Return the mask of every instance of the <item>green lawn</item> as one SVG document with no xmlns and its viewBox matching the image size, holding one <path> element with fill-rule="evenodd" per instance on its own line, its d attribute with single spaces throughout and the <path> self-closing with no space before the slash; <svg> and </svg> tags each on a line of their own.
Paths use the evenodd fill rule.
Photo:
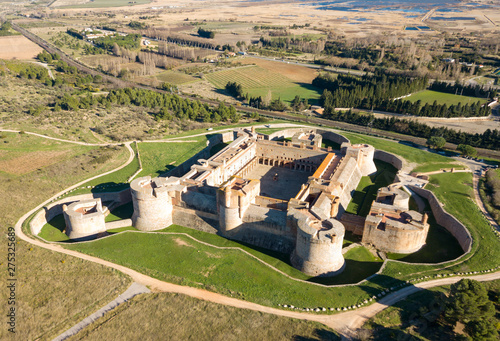
<svg viewBox="0 0 500 341">
<path fill-rule="evenodd" d="M 226 84 L 230 81 L 240 83 L 243 88 L 243 92 L 248 94 L 253 97 L 261 96 L 264 98 L 271 91 L 273 99 L 281 98 L 284 102 L 291 102 L 296 95 L 302 98 L 307 98 L 311 103 L 315 103 L 321 94 L 319 89 L 314 87 L 310 84 L 302 84 L 296 83 L 287 77 L 260 67 L 251 65 L 212 73 L 205 75 L 206 79 L 212 83 L 216 87 L 220 89 L 224 89 Z"/>
<path fill-rule="evenodd" d="M 128 232 L 91 242 L 69 245 L 65 247 L 118 263 L 159 279 L 179 284 L 200 287 L 234 297 L 271 306 L 279 304 L 292 304 L 299 307 L 338 307 L 359 302 L 370 297 L 374 293 L 379 292 L 378 286 L 367 283 L 362 285 L 339 288 L 327 288 L 293 280 L 271 269 L 260 262 L 238 250 L 221 250 L 197 242 L 183 235 L 145 234 Z M 364 252 L 353 250 L 354 257 L 371 264 L 375 261 Z M 350 276 L 356 276 L 353 272 Z M 214 235 L 210 238 L 218 237 Z"/>
<path fill-rule="evenodd" d="M 413 170 L 414 172 L 418 172 L 422 173 L 434 171 L 442 169 L 449 169 L 454 168 L 458 170 L 462 170 L 465 169 L 465 165 L 458 163 L 449 162 L 447 163 L 436 163 L 426 164 L 419 166 L 415 167 Z"/>
<path fill-rule="evenodd" d="M 68 236 L 62 232 L 66 229 L 64 217 L 61 213 L 55 217 L 43 226 L 38 236 L 48 241 L 61 242 L 69 241 Z"/>
<path fill-rule="evenodd" d="M 487 99 L 482 98 L 474 97 L 463 96 L 440 92 L 429 90 L 425 90 L 414 94 L 404 99 L 413 102 L 420 100 L 423 104 L 427 103 L 432 104 L 435 100 L 439 104 L 455 105 L 462 102 L 462 105 L 469 104 L 479 101 L 483 104 L 483 103 L 487 103 Z"/>
<path fill-rule="evenodd" d="M 426 204 L 425 212 L 428 212 L 429 216 L 429 220 L 428 221 L 430 225 L 428 235 L 426 239 L 426 244 L 417 252 L 410 254 L 402 254 L 388 253 L 388 258 L 413 263 L 438 263 L 452 260 L 457 258 L 464 253 L 457 240 L 443 227 L 438 224 L 437 223 L 429 205 L 427 200 L 423 199 Z"/>
<path fill-rule="evenodd" d="M 350 139 L 351 143 L 357 144 L 358 143 L 366 143 L 371 145 L 378 149 L 386 151 L 401 156 L 409 162 L 418 165 L 417 167 L 421 169 L 425 167 L 426 171 L 440 170 L 442 164 L 448 164 L 454 160 L 444 156 L 409 146 L 390 140 L 347 132 L 341 132 L 342 135 Z"/>
<path fill-rule="evenodd" d="M 369 176 L 362 177 L 358 185 L 346 210 L 347 213 L 363 216 L 367 216 L 371 207 L 372 202 L 376 199 L 378 188 L 385 187 L 393 183 L 397 170 L 391 165 L 382 161 L 374 160 L 378 171 L 374 174 Z"/>
<path fill-rule="evenodd" d="M 196 142 L 165 143 L 161 142 L 142 142 L 138 144 L 140 156 L 142 163 L 143 170 L 139 173 L 138 177 L 146 176 L 149 175 L 153 177 L 163 174 L 175 168 L 206 147 L 207 140 L 206 136 L 199 136 L 194 138 L 190 138 L 187 140 L 195 140 Z"/>
<path fill-rule="evenodd" d="M 493 232 L 488 222 L 472 199 L 473 198 L 472 187 L 472 174 L 468 173 L 444 173 L 430 176 L 430 183 L 426 188 L 432 190 L 444 205 L 445 209 L 467 226 L 474 240 L 473 249 L 474 256 L 462 264 L 457 266 L 457 270 L 462 268 L 466 271 L 480 270 L 498 266 L 500 262 L 500 241 Z"/>
</svg>

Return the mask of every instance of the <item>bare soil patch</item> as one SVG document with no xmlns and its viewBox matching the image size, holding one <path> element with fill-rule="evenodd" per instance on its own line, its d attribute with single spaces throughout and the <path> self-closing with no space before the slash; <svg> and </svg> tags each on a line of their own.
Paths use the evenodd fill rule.
<svg viewBox="0 0 500 341">
<path fill-rule="evenodd" d="M 10 36 L 0 37 L 0 59 L 34 59 L 38 53 L 40 53 L 43 49 L 23 36 L 19 35 L 17 36 Z"/>
<path fill-rule="evenodd" d="M 177 238 L 173 240 L 175 241 L 177 245 L 182 246 L 186 246 L 191 247 L 193 246 L 189 244 L 185 241 L 180 238 Z"/>
<path fill-rule="evenodd" d="M 5 172 L 17 175 L 22 175 L 33 171 L 39 168 L 54 164 L 60 161 L 68 154 L 69 150 L 61 150 L 59 151 L 43 151 L 29 152 L 17 157 L 11 159 L 5 160 L 0 160 L 0 170 Z M 1 151 L 0 155 L 2 155 Z"/>
</svg>

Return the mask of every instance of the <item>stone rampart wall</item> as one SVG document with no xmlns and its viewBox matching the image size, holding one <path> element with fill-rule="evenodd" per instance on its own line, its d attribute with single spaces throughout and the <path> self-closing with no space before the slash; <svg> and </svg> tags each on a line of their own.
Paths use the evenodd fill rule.
<svg viewBox="0 0 500 341">
<path fill-rule="evenodd" d="M 76 201 L 100 198 L 103 203 L 108 202 L 114 202 L 116 207 L 127 203 L 131 201 L 130 189 L 125 189 L 125 190 L 118 192 L 94 193 L 84 194 L 65 198 L 47 205 L 38 212 L 31 221 L 30 224 L 31 233 L 35 235 L 39 234 L 43 226 L 58 215 L 63 213 L 62 205 L 64 204 L 68 205 Z"/>
<path fill-rule="evenodd" d="M 437 198 L 431 191 L 427 190 L 414 186 L 408 186 L 412 191 L 428 200 L 435 218 L 438 224 L 444 227 L 456 238 L 464 252 L 469 252 L 471 248 L 473 240 L 470 233 L 464 225 L 453 216 L 447 212 L 446 212 Z"/>
<path fill-rule="evenodd" d="M 375 159 L 388 163 L 392 165 L 397 169 L 400 170 L 402 169 L 404 164 L 404 160 L 401 158 L 391 153 L 385 151 L 379 150 L 375 150 L 374 156 L 374 160 Z"/>
<path fill-rule="evenodd" d="M 207 141 L 207 147 L 202 150 L 175 168 L 160 176 L 172 176 L 181 177 L 190 170 L 192 165 L 196 164 L 199 159 L 208 159 L 210 156 L 210 149 L 214 146 L 220 143 L 224 143 L 233 140 L 233 132 L 229 132 L 221 134 L 217 134 L 211 137 Z"/>
<path fill-rule="evenodd" d="M 340 145 L 342 145 L 342 143 L 350 143 L 350 140 L 342 135 L 339 134 L 331 131 L 319 129 L 317 129 L 317 133 L 322 135 L 323 139 L 331 140 L 331 141 Z"/>
<path fill-rule="evenodd" d="M 214 214 L 209 213 L 186 208 L 175 207 L 173 213 L 173 224 L 183 226 L 197 230 L 214 234 L 217 233 L 218 221 L 218 216 Z"/>
<path fill-rule="evenodd" d="M 302 149 L 297 146 L 286 146 L 282 143 L 271 143 L 266 141 L 257 144 L 256 155 L 259 159 L 262 157 L 277 160 L 283 159 L 287 161 L 302 160 L 303 162 L 307 162 L 316 166 L 320 165 L 324 159 L 326 155 L 326 150 L 318 149 L 314 150 L 310 147 Z"/>
</svg>

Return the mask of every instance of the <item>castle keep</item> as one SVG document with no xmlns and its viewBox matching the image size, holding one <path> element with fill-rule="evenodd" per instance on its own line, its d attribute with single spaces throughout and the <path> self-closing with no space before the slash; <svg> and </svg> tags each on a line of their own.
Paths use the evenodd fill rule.
<svg viewBox="0 0 500 341">
<path fill-rule="evenodd" d="M 236 130 L 231 138 L 232 142 L 219 152 L 208 158 L 198 160 L 184 175 L 152 178 L 144 177 L 133 180 L 130 185 L 130 192 L 134 210 L 131 221 L 132 225 L 141 231 L 152 231 L 164 228 L 173 223 L 214 233 L 239 241 L 290 254 L 292 265 L 310 276 L 330 276 L 340 273 L 345 265 L 342 250 L 345 227 L 339 220 L 346 209 L 361 178 L 376 172 L 374 161 L 374 148 L 369 145 L 353 145 L 344 141 L 339 150 L 334 151 L 331 147 L 321 148 L 323 136 L 314 130 L 295 129 L 285 141 L 269 140 L 268 136 L 257 133 L 253 130 Z M 408 195 L 401 190 L 388 188 L 381 191 L 366 220 L 363 233 L 363 242 L 391 252 L 412 252 L 424 245 L 428 227 L 425 217 L 416 212 L 408 211 Z M 105 230 L 104 217 L 100 200 L 91 202 L 75 202 L 64 211 L 69 236 L 89 237 Z"/>
</svg>

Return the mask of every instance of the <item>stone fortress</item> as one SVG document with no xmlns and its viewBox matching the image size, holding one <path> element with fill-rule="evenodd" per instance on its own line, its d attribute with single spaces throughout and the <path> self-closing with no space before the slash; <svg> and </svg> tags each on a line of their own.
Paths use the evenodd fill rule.
<svg viewBox="0 0 500 341">
<path fill-rule="evenodd" d="M 332 276 L 341 272 L 345 266 L 342 250 L 345 229 L 362 235 L 362 242 L 384 251 L 403 253 L 415 252 L 424 245 L 428 231 L 427 216 L 408 209 L 409 195 L 396 187 L 382 188 L 372 206 L 370 213 L 360 226 L 344 225 L 341 219 L 362 177 L 375 173 L 377 169 L 374 162 L 375 149 L 369 145 L 352 145 L 342 136 L 329 131 L 293 129 L 270 135 L 259 134 L 252 130 L 241 129 L 225 135 L 224 140 L 232 142 L 216 154 L 206 159 L 199 159 L 184 175 L 154 178 L 142 177 L 131 181 L 129 193 L 133 204 L 132 226 L 143 231 L 154 231 L 176 224 L 218 234 L 228 238 L 273 250 L 289 253 L 292 265 L 310 276 Z M 101 199 L 74 202 L 63 208 L 67 233 L 70 238 L 79 240 L 92 238 L 106 230 Z M 323 137 L 341 145 L 340 150 L 321 147 Z"/>
</svg>

